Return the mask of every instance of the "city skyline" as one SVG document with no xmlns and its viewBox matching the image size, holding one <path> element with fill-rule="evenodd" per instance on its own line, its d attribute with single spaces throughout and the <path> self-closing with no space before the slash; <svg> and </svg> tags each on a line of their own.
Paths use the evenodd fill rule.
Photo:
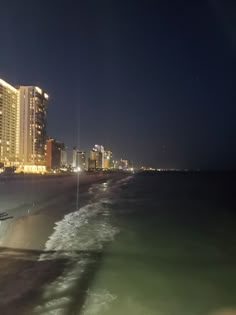
<svg viewBox="0 0 236 315">
<path fill-rule="evenodd" d="M 104 146 L 95 144 L 94 148 L 90 152 L 89 157 L 86 157 L 86 152 L 77 147 L 73 147 L 72 160 L 68 154 L 71 150 L 63 143 L 47 135 L 47 114 L 49 95 L 38 86 L 14 86 L 0 78 L 0 162 L 7 167 L 12 166 L 16 167 L 18 172 L 49 172 L 64 169 L 70 165 L 75 170 L 83 171 L 88 170 L 105 170 L 117 168 L 121 165 L 113 160 L 112 150 L 104 150 Z M 101 156 L 97 159 L 93 154 L 97 155 L 99 150 Z M 92 167 L 89 162 L 94 163 Z M 128 170 L 128 167 L 123 168 Z"/>
<path fill-rule="evenodd" d="M 0 213 L 0 315 L 216 315 L 236 315 L 235 263 L 236 253 L 236 122 L 236 0 L 39 0 L 1 0 L 0 13 Z"/>
<path fill-rule="evenodd" d="M 47 114 L 49 95 L 38 86 L 14 86 L 0 78 L 0 157 L 1 171 L 7 167 L 14 167 L 17 173 L 43 173 L 47 172 L 101 170 L 121 169 L 128 170 L 128 164 L 125 168 L 113 160 L 112 151 L 104 149 L 104 146 L 96 144 L 90 152 L 89 157 L 86 157 L 86 151 L 82 151 L 77 147 L 73 147 L 71 164 L 68 158 L 68 147 L 54 138 L 49 137 L 47 133 Z"/>
<path fill-rule="evenodd" d="M 88 3 L 61 1 L 56 7 L 48 2 L 46 11 L 43 4 L 34 11 L 34 3 L 24 0 L 20 3 L 14 1 L 7 3 L 1 10 L 1 29 L 4 45 L 1 50 L 0 75 L 4 80 L 17 84 L 40 86 L 48 91 L 51 97 L 48 112 L 49 127 L 48 134 L 64 142 L 70 147 L 77 146 L 88 152 L 94 143 L 103 143 L 105 147 L 110 147 L 121 158 L 124 153 L 139 165 L 145 164 L 158 168 L 183 168 L 218 169 L 235 168 L 236 150 L 235 140 L 236 134 L 234 119 L 235 110 L 234 74 L 235 70 L 235 42 L 233 37 L 235 26 L 228 4 L 220 0 L 216 6 L 213 2 L 200 1 L 187 4 L 183 2 L 165 1 L 144 4 L 139 1 L 131 1 L 127 4 L 123 3 L 92 2 Z M 27 34 L 26 39 L 21 36 L 22 32 Z"/>
</svg>

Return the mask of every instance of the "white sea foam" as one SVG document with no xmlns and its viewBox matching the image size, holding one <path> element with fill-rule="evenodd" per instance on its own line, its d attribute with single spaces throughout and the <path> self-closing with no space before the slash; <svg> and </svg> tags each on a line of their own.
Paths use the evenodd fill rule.
<svg viewBox="0 0 236 315">
<path fill-rule="evenodd" d="M 131 176 L 128 176 L 117 181 L 117 184 L 122 184 L 128 182 L 135 177 L 133 175 L 129 175 Z"/>
<path fill-rule="evenodd" d="M 80 252 L 94 251 L 99 249 L 103 246 L 103 242 L 111 240 L 117 232 L 117 230 L 111 226 L 109 222 L 105 221 L 100 218 L 105 216 L 109 217 L 109 211 L 106 206 L 107 202 L 103 201 L 87 205 L 75 212 L 66 215 L 63 220 L 56 223 L 54 230 L 55 230 L 46 243 L 45 247 L 45 251 L 52 251 L 55 253 L 45 253 L 40 256 L 39 260 L 68 257 L 75 257 Z"/>
<path fill-rule="evenodd" d="M 113 240 L 114 236 L 119 232 L 117 228 L 113 227 L 109 221 L 111 200 L 106 196 L 103 198 L 96 202 L 87 205 L 74 212 L 65 215 L 63 219 L 55 224 L 54 231 L 45 244 L 45 252 L 39 258 L 40 261 L 45 260 L 60 259 L 67 258 L 68 262 L 64 271 L 56 280 L 45 287 L 42 296 L 40 303 L 34 310 L 34 314 L 43 314 L 60 315 L 67 314 L 68 308 L 73 301 L 78 298 L 75 288 L 78 287 L 79 282 L 89 264 L 93 263 L 97 258 L 96 253 L 101 252 L 105 244 Z"/>
<path fill-rule="evenodd" d="M 88 289 L 86 302 L 83 307 L 82 314 L 80 315 L 96 315 L 108 310 L 110 306 L 110 305 L 117 297 L 106 290 L 101 290 L 94 292 L 89 290 Z"/>
</svg>

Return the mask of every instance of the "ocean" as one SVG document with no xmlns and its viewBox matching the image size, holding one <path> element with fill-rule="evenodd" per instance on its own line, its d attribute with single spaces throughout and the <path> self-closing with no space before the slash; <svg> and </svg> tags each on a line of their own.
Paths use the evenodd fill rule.
<svg viewBox="0 0 236 315">
<path fill-rule="evenodd" d="M 92 185 L 86 194 L 79 196 L 83 205 L 78 210 L 67 214 L 55 224 L 54 230 L 45 245 L 46 253 L 40 254 L 39 261 L 61 259 L 65 259 L 66 263 L 62 273 L 55 279 L 42 288 L 41 296 L 34 308 L 33 314 L 82 315 L 217 315 L 236 315 L 236 196 L 235 173 L 214 173 L 188 172 L 178 173 L 158 172 L 156 173 L 141 173 L 120 179 Z"/>
</svg>

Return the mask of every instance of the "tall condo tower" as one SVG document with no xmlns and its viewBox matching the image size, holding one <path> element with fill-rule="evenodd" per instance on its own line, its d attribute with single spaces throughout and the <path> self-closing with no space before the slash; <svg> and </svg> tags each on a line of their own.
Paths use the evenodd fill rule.
<svg viewBox="0 0 236 315">
<path fill-rule="evenodd" d="M 45 165 L 46 161 L 46 156 L 45 158 L 46 150 L 46 118 L 48 102 L 49 97 L 47 93 L 40 88 L 35 86 L 18 86 L 19 96 L 19 158 L 23 165 Z"/>
<path fill-rule="evenodd" d="M 18 134 L 19 126 L 19 118 L 18 95 L 18 90 L 0 78 L 0 162 L 8 166 L 10 165 L 14 165 L 16 161 L 19 150 Z"/>
</svg>

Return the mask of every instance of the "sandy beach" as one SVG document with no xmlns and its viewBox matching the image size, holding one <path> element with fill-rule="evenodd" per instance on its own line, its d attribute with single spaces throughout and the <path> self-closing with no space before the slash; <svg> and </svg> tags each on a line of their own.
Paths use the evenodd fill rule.
<svg viewBox="0 0 236 315">
<path fill-rule="evenodd" d="M 45 261 L 39 261 L 38 259 L 45 247 L 45 243 L 53 230 L 55 223 L 62 219 L 65 214 L 73 211 L 83 203 L 83 196 L 87 193 L 92 184 L 104 182 L 120 175 L 82 175 L 76 176 L 32 177 L 19 178 L 10 178 L 6 180 L 1 180 L 0 185 L 0 212 L 7 212 L 12 219 L 0 222 L 0 285 L 1 289 L 0 294 L 0 307 L 2 315 L 23 314 L 31 314 L 31 308 L 41 289 L 48 281 L 53 281 L 62 271 L 65 263 L 65 259 L 52 259 Z M 79 194 L 77 199 L 77 190 Z"/>
</svg>

